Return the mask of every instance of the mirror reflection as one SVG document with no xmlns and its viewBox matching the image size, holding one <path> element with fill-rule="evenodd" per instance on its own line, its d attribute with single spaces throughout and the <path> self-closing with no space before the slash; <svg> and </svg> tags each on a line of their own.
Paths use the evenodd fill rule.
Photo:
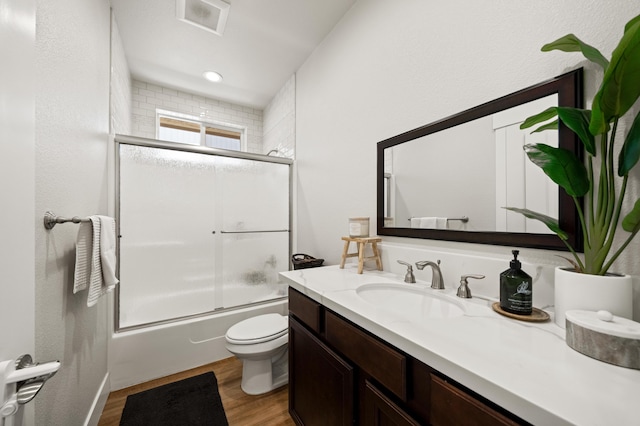
<svg viewBox="0 0 640 426">
<path fill-rule="evenodd" d="M 552 106 L 580 106 L 582 101 L 581 84 L 581 69 L 572 72 L 389 139 L 378 143 L 378 234 L 411 237 L 559 249 L 565 249 L 563 245 L 545 225 L 502 208 L 508 206 L 525 208 L 544 213 L 559 220 L 564 229 L 571 229 L 572 238 L 577 239 L 575 209 L 567 195 L 544 174 L 542 170 L 529 161 L 523 149 L 525 144 L 540 143 L 562 147 L 578 152 L 579 144 L 572 132 L 565 128 L 532 134 L 529 130 L 522 130 L 518 127 L 526 118 Z"/>
<path fill-rule="evenodd" d="M 524 144 L 543 143 L 558 147 L 558 131 L 550 131 L 531 134 L 529 130 L 522 130 L 518 127 L 527 117 L 552 106 L 558 106 L 557 93 L 544 98 L 476 119 L 384 150 L 386 188 L 385 217 L 388 226 L 479 231 L 535 232 L 552 233 L 542 223 L 503 209 L 504 206 L 522 206 L 558 219 L 558 187 L 551 182 L 538 167 L 529 162 L 523 149 Z"/>
</svg>

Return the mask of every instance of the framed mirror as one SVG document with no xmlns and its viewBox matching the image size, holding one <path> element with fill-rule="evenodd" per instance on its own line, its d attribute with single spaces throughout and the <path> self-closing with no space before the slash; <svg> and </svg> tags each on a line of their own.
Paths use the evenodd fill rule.
<svg viewBox="0 0 640 426">
<path fill-rule="evenodd" d="M 582 251 L 581 232 L 576 208 L 571 198 L 526 157 L 522 145 L 541 142 L 573 151 L 582 158 L 582 145 L 574 133 L 561 124 L 558 130 L 531 133 L 531 129 L 520 130 L 519 126 L 524 119 L 551 106 L 583 107 L 582 68 L 382 141 L 377 144 L 377 235 L 405 237 L 560 250 L 566 250 L 564 243 L 543 224 L 502 208 L 507 207 L 527 208 L 557 218 L 562 229 L 570 235 L 570 244 Z"/>
</svg>

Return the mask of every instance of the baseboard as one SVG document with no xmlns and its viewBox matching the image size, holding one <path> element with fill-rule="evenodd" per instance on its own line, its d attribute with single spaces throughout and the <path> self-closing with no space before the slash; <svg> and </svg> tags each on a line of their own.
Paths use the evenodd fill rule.
<svg viewBox="0 0 640 426">
<path fill-rule="evenodd" d="M 106 404 L 110 391 L 110 376 L 108 372 L 107 372 L 104 377 L 100 387 L 97 392 L 88 415 L 84 424 L 86 426 L 97 426 L 99 422 L 102 412 Z"/>
</svg>

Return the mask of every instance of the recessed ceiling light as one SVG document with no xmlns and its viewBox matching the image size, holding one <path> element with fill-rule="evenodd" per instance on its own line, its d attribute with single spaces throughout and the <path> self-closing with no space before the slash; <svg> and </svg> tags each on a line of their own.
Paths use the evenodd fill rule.
<svg viewBox="0 0 640 426">
<path fill-rule="evenodd" d="M 223 80 L 222 75 L 219 74 L 219 73 L 212 71 L 207 71 L 203 73 L 204 78 L 205 78 L 210 81 L 215 82 L 219 82 Z"/>
</svg>

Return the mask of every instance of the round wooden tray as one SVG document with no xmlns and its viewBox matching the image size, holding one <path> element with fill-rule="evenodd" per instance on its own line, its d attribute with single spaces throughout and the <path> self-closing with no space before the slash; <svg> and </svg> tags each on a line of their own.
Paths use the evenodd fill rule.
<svg viewBox="0 0 640 426">
<path fill-rule="evenodd" d="M 549 320 L 550 318 L 549 314 L 537 308 L 532 308 L 532 315 L 523 315 L 511 313 L 503 310 L 500 306 L 500 302 L 494 302 L 492 305 L 493 310 L 500 314 L 514 319 L 531 322 L 543 322 Z"/>
</svg>

